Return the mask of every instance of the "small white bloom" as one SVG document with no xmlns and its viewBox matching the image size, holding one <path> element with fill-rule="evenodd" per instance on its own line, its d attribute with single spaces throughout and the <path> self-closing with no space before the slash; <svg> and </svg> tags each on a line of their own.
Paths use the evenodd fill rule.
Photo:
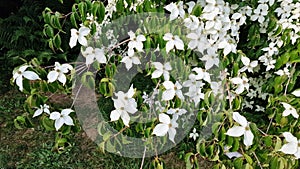
<svg viewBox="0 0 300 169">
<path fill-rule="evenodd" d="M 200 60 L 205 61 L 205 69 L 208 70 L 214 66 L 215 64 L 218 68 L 219 66 L 219 61 L 218 54 L 217 54 L 215 49 L 213 48 L 208 48 L 207 50 L 207 54 L 205 55 L 201 58 L 200 59 Z"/>
<path fill-rule="evenodd" d="M 128 47 L 131 49 L 135 48 L 136 49 L 141 52 L 143 51 L 143 41 L 146 41 L 146 39 L 144 35 L 140 35 L 136 36 L 134 32 L 130 31 L 131 32 L 128 32 L 129 37 L 130 35 L 130 42 L 128 43 Z"/>
<path fill-rule="evenodd" d="M 193 138 L 194 142 L 198 136 L 199 138 L 199 135 L 196 130 L 196 128 L 193 128 L 193 132 L 191 134 L 190 132 L 189 138 Z"/>
<path fill-rule="evenodd" d="M 184 18 L 185 11 L 184 11 L 183 7 L 183 3 L 181 0 L 177 5 L 174 3 L 173 2 L 166 6 L 164 8 L 171 13 L 170 16 L 170 21 L 174 20 L 175 19 L 179 16 L 182 18 Z"/>
<path fill-rule="evenodd" d="M 250 62 L 250 59 L 248 57 L 244 56 L 242 56 L 241 60 L 244 65 L 245 66 L 241 68 L 240 71 L 241 72 L 243 72 L 247 70 L 249 72 L 253 72 L 253 69 L 258 65 L 258 61 L 254 61 Z"/>
<path fill-rule="evenodd" d="M 211 82 L 210 74 L 203 69 L 201 68 L 195 67 L 197 68 L 193 68 L 192 71 L 194 71 L 198 74 L 195 76 L 196 80 L 204 80 L 209 83 Z"/>
<path fill-rule="evenodd" d="M 162 74 L 163 76 L 165 81 L 168 81 L 169 79 L 169 71 L 173 70 L 172 69 L 172 68 L 169 62 L 168 62 L 163 65 L 162 63 L 158 62 L 154 62 L 153 61 L 152 66 L 153 64 L 156 69 L 152 74 L 152 78 L 159 78 Z"/>
<path fill-rule="evenodd" d="M 80 27 L 78 31 L 75 29 L 71 29 L 71 36 L 69 44 L 69 45 L 72 49 L 77 43 L 77 39 L 78 41 L 81 45 L 86 46 L 88 45 L 87 40 L 85 36 L 86 36 L 90 33 L 90 29 L 86 27 L 82 26 L 83 27 Z"/>
<path fill-rule="evenodd" d="M 104 53 L 103 49 L 88 47 L 87 47 L 85 51 L 82 52 L 83 56 L 86 57 L 86 65 L 90 65 L 92 63 L 96 60 L 100 63 L 106 63 L 107 60 L 104 54 Z"/>
<path fill-rule="evenodd" d="M 175 108 L 172 108 L 168 110 L 167 113 L 168 114 L 174 115 L 173 116 L 173 118 L 177 120 L 179 116 L 184 115 L 182 114 L 186 114 L 187 110 L 178 108 L 173 109 Z"/>
<path fill-rule="evenodd" d="M 133 53 L 135 52 L 131 53 L 133 52 L 128 52 L 128 55 L 123 58 L 122 58 L 121 62 L 125 63 L 126 68 L 127 70 L 131 69 L 132 65 L 133 64 L 137 64 L 135 65 L 140 64 L 141 64 L 140 59 Z"/>
<path fill-rule="evenodd" d="M 175 118 L 174 120 L 174 118 L 171 120 L 169 116 L 163 113 L 159 114 L 159 120 L 161 123 L 156 125 L 154 129 L 152 134 L 154 134 L 158 136 L 164 136 L 168 133 L 169 137 L 169 141 L 170 140 L 174 143 L 175 143 L 174 139 L 176 134 L 176 129 L 174 129 L 178 127 L 178 125 Z"/>
<path fill-rule="evenodd" d="M 293 95 L 297 97 L 300 97 L 300 89 L 296 89 L 296 90 L 292 92 Z"/>
<path fill-rule="evenodd" d="M 50 115 L 49 106 L 46 104 L 42 105 L 39 106 L 41 107 L 37 109 L 34 114 L 33 117 L 39 116 L 40 115 L 44 112 Z"/>
<path fill-rule="evenodd" d="M 234 137 L 239 137 L 243 135 L 244 135 L 244 141 L 243 141 L 246 146 L 251 146 L 253 143 L 254 136 L 252 132 L 251 131 L 249 126 L 250 122 L 248 122 L 244 116 L 242 116 L 237 112 L 233 112 L 233 118 L 236 122 L 240 124 L 242 126 L 235 126 L 229 129 L 225 134 Z"/>
<path fill-rule="evenodd" d="M 289 132 L 284 132 L 283 135 L 285 138 L 287 142 L 287 144 L 284 144 L 280 150 L 278 151 L 281 151 L 286 154 L 292 154 L 297 158 L 295 159 L 299 159 L 300 157 L 300 140 L 296 140 L 298 139 Z"/>
<path fill-rule="evenodd" d="M 285 67 L 282 71 L 281 69 L 275 72 L 274 73 L 280 76 L 284 76 L 285 75 L 289 77 L 290 75 L 289 69 Z"/>
<path fill-rule="evenodd" d="M 29 80 L 38 80 L 40 79 L 38 75 L 35 72 L 31 71 L 26 71 L 27 68 L 31 66 L 25 65 L 22 66 L 18 68 L 19 69 L 13 71 L 13 81 L 16 81 L 17 86 L 18 86 L 20 91 L 23 91 L 23 77 L 24 77 Z"/>
<path fill-rule="evenodd" d="M 175 46 L 176 48 L 176 49 L 180 50 L 184 50 L 184 45 L 183 41 L 179 38 L 180 37 L 176 35 L 174 36 L 170 33 L 166 33 L 163 38 L 165 41 L 169 41 L 166 44 L 166 48 L 167 54 L 170 50 L 174 49 Z"/>
<path fill-rule="evenodd" d="M 166 90 L 163 92 L 162 96 L 162 100 L 166 101 L 171 100 L 173 99 L 176 94 L 180 99 L 184 99 L 184 95 L 183 97 L 181 89 L 182 87 L 179 82 L 176 81 L 175 85 L 172 81 L 164 81 L 163 83 L 163 87 L 164 86 Z"/>
<path fill-rule="evenodd" d="M 74 68 L 69 64 L 62 64 L 62 66 L 59 62 L 55 62 L 55 66 L 54 70 L 49 72 L 47 76 L 48 80 L 48 83 L 51 83 L 55 81 L 56 80 L 57 80 L 63 84 L 63 86 L 66 82 L 66 78 L 65 73 L 68 73 L 70 69 L 71 70 Z"/>
<path fill-rule="evenodd" d="M 61 128 L 63 124 L 70 125 L 74 125 L 73 121 L 71 117 L 68 115 L 72 112 L 75 112 L 71 109 L 64 109 L 60 112 L 62 113 L 56 112 L 52 112 L 50 115 L 50 119 L 55 120 L 55 127 L 57 131 Z"/>
<path fill-rule="evenodd" d="M 253 14 L 250 19 L 253 21 L 259 20 L 258 21 L 259 23 L 263 23 L 265 21 L 265 17 L 268 13 L 268 10 L 269 8 L 267 4 L 259 4 L 257 8 L 254 10 Z"/>
<path fill-rule="evenodd" d="M 283 116 L 287 116 L 291 114 L 294 118 L 298 118 L 299 116 L 295 108 L 289 104 L 287 103 L 281 102 L 281 103 L 285 109 L 283 113 Z"/>
<path fill-rule="evenodd" d="M 247 78 L 243 76 L 242 78 L 238 77 L 232 78 L 231 81 L 232 83 L 237 85 L 237 89 L 235 90 L 236 94 L 241 94 L 244 90 L 246 87 L 246 90 L 249 90 L 249 85 L 248 80 Z"/>
</svg>

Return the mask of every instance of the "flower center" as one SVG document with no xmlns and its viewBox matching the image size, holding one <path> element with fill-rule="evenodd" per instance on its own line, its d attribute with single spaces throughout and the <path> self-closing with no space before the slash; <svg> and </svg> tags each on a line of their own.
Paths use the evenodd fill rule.
<svg viewBox="0 0 300 169">
<path fill-rule="evenodd" d="M 20 71 L 16 72 L 19 74 L 22 74 L 22 72 Z"/>
<path fill-rule="evenodd" d="M 250 127 L 248 126 L 244 129 L 248 131 L 249 129 L 250 131 Z"/>
</svg>

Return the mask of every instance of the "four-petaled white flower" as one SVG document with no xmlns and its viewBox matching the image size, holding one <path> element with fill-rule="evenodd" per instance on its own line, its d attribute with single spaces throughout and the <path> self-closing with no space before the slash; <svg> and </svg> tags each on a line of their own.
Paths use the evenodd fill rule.
<svg viewBox="0 0 300 169">
<path fill-rule="evenodd" d="M 214 66 L 215 64 L 218 68 L 219 66 L 219 61 L 218 54 L 217 54 L 215 49 L 211 48 L 210 48 L 208 49 L 207 50 L 207 54 L 205 55 L 201 58 L 200 59 L 200 60 L 205 61 L 206 61 L 205 64 L 205 69 L 208 70 Z"/>
<path fill-rule="evenodd" d="M 75 29 L 71 29 L 71 36 L 69 44 L 69 45 L 72 49 L 77 43 L 77 39 L 78 41 L 81 45 L 86 46 L 88 45 L 87 40 L 85 36 L 86 36 L 90 33 L 90 29 L 86 27 L 82 26 L 83 27 L 80 27 L 78 31 Z"/>
<path fill-rule="evenodd" d="M 298 118 L 299 116 L 299 115 L 294 107 L 287 103 L 281 102 L 281 103 L 285 109 L 283 113 L 283 116 L 287 116 L 291 114 L 294 118 Z"/>
<path fill-rule="evenodd" d="M 168 133 L 169 137 L 169 141 L 170 140 L 174 143 L 175 143 L 174 139 L 176 134 L 176 129 L 174 129 L 178 127 L 178 125 L 175 118 L 174 120 L 174 118 L 171 120 L 169 116 L 163 113 L 159 114 L 159 120 L 161 123 L 156 125 L 154 129 L 152 134 L 154 134 L 158 136 L 164 136 Z"/>
<path fill-rule="evenodd" d="M 163 76 L 165 81 L 168 81 L 169 79 L 169 71 L 173 70 L 172 69 L 172 68 L 169 62 L 168 62 L 163 65 L 162 63 L 158 62 L 154 62 L 153 61 L 152 66 L 153 64 L 156 69 L 152 74 L 152 78 L 159 78 L 162 74 Z"/>
<path fill-rule="evenodd" d="M 171 100 L 173 99 L 176 94 L 180 99 L 184 99 L 184 97 L 181 90 L 182 87 L 180 83 L 177 80 L 175 84 L 171 81 L 164 81 L 163 83 L 163 87 L 164 86 L 166 90 L 163 92 L 162 96 L 162 100 L 166 101 Z"/>
<path fill-rule="evenodd" d="M 82 52 L 83 56 L 86 57 L 86 65 L 90 65 L 92 63 L 96 60 L 100 63 L 106 63 L 107 60 L 104 53 L 104 50 L 102 49 L 90 47 L 87 47 L 85 51 Z"/>
<path fill-rule="evenodd" d="M 242 126 L 235 126 L 229 129 L 225 134 L 234 137 L 239 137 L 243 135 L 244 135 L 244 139 L 243 143 L 247 146 L 251 146 L 253 143 L 254 136 L 252 132 L 251 131 L 249 126 L 250 122 L 248 122 L 244 116 L 242 116 L 237 112 L 233 112 L 233 118 L 236 122 L 240 124 Z"/>
<path fill-rule="evenodd" d="M 173 109 L 175 108 L 172 108 L 168 110 L 167 113 L 167 114 L 171 114 L 173 117 L 173 118 L 177 120 L 179 116 L 184 115 L 182 114 L 186 114 L 187 110 L 178 108 Z"/>
<path fill-rule="evenodd" d="M 132 64 L 137 64 L 135 65 L 140 64 L 141 64 L 140 59 L 133 53 L 135 52 L 131 53 L 133 52 L 128 52 L 128 55 L 122 58 L 121 62 L 125 63 L 126 69 L 129 70 L 132 66 Z"/>
<path fill-rule="evenodd" d="M 167 11 L 171 12 L 170 17 L 170 21 L 174 20 L 175 19 L 179 16 L 182 18 L 184 18 L 185 11 L 184 11 L 183 7 L 183 3 L 181 0 L 177 5 L 174 3 L 173 2 L 168 5 L 164 7 Z"/>
<path fill-rule="evenodd" d="M 136 112 L 137 112 L 137 104 L 134 98 L 132 98 L 134 94 L 134 90 L 132 84 L 131 86 L 127 93 L 120 91 L 117 93 L 114 94 L 118 97 L 117 99 L 113 99 L 114 103 L 114 107 L 117 108 L 111 112 L 110 117 L 111 121 L 116 121 L 120 119 L 121 118 L 125 126 L 129 126 L 130 117 L 128 113 L 133 114 Z"/>
<path fill-rule="evenodd" d="M 247 70 L 249 72 L 253 72 L 253 69 L 258 65 L 258 61 L 253 61 L 251 62 L 249 58 L 245 56 L 243 56 L 242 55 L 241 60 L 244 65 L 244 67 L 243 67 L 238 71 L 243 72 Z"/>
<path fill-rule="evenodd" d="M 70 69 L 71 70 L 74 68 L 69 64 L 60 64 L 59 62 L 55 62 L 55 66 L 54 70 L 49 72 L 47 76 L 48 80 L 48 83 L 51 83 L 55 81 L 56 80 L 57 80 L 63 84 L 63 86 L 66 82 L 66 78 L 65 73 L 68 73 Z"/>
<path fill-rule="evenodd" d="M 198 136 L 199 138 L 199 135 L 196 130 L 196 128 L 193 128 L 193 132 L 191 134 L 190 132 L 189 138 L 193 138 L 194 142 Z"/>
<path fill-rule="evenodd" d="M 296 140 L 298 139 L 289 132 L 284 132 L 283 135 L 285 138 L 287 142 L 287 144 L 284 144 L 280 150 L 278 151 L 281 151 L 286 154 L 292 154 L 297 158 L 295 159 L 299 159 L 300 157 L 300 140 Z"/>
<path fill-rule="evenodd" d="M 40 115 L 44 112 L 50 115 L 49 106 L 46 104 L 42 105 L 39 106 L 41 107 L 37 109 L 34 114 L 33 117 L 39 116 Z"/>
<path fill-rule="evenodd" d="M 175 46 L 176 48 L 176 49 L 180 50 L 184 50 L 184 45 L 183 41 L 178 37 L 180 36 L 175 35 L 175 36 L 170 33 L 166 33 L 163 38 L 165 41 L 169 41 L 166 44 L 166 48 L 167 54 L 170 50 L 174 49 Z"/>
<path fill-rule="evenodd" d="M 16 81 L 17 86 L 18 86 L 20 91 L 23 91 L 23 77 L 24 77 L 29 80 L 38 80 L 40 79 L 38 75 L 35 72 L 31 71 L 26 71 L 27 68 L 31 66 L 25 65 L 22 66 L 18 68 L 19 69 L 13 71 L 13 81 Z"/>
<path fill-rule="evenodd" d="M 74 125 L 73 121 L 71 117 L 68 115 L 72 112 L 75 112 L 71 109 L 64 109 L 60 112 L 62 113 L 56 112 L 52 112 L 50 115 L 50 119 L 55 120 L 55 127 L 57 131 L 61 128 L 63 124 L 70 125 Z"/>
<path fill-rule="evenodd" d="M 236 94 L 240 94 L 244 91 L 245 87 L 248 91 L 249 89 L 249 85 L 248 81 L 250 81 L 245 77 L 243 76 L 242 78 L 238 77 L 232 78 L 231 81 L 232 83 L 237 85 L 237 89 L 235 90 Z"/>
<path fill-rule="evenodd" d="M 128 44 L 129 49 L 134 49 L 134 48 L 138 50 L 136 51 L 142 52 L 143 50 L 143 41 L 146 41 L 146 39 L 144 35 L 140 35 L 136 36 L 134 32 L 130 31 L 129 30 L 128 34 L 130 37 L 130 42 Z"/>
<path fill-rule="evenodd" d="M 268 10 L 269 8 L 267 4 L 259 4 L 257 8 L 253 11 L 254 14 L 252 15 L 250 19 L 253 21 L 259 20 L 258 21 L 259 23 L 263 23 L 265 20 L 265 16 L 268 14 Z"/>
</svg>

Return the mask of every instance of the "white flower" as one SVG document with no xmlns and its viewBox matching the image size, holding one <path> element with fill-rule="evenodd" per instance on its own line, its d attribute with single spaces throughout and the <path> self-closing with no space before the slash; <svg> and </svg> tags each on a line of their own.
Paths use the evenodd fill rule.
<svg viewBox="0 0 300 169">
<path fill-rule="evenodd" d="M 44 112 L 48 114 L 50 114 L 49 107 L 47 104 L 43 104 L 45 105 L 40 105 L 40 108 L 37 109 L 34 114 L 33 117 L 39 116 L 40 115 Z"/>
<path fill-rule="evenodd" d="M 169 141 L 170 140 L 174 143 L 175 143 L 174 139 L 176 134 L 176 129 L 174 129 L 178 127 L 178 125 L 175 118 L 174 120 L 174 118 L 171 120 L 169 116 L 163 113 L 159 114 L 159 120 L 161 123 L 156 125 L 154 129 L 152 134 L 154 134 L 158 136 L 164 136 L 168 133 L 169 137 Z"/>
<path fill-rule="evenodd" d="M 179 82 L 176 81 L 175 85 L 172 81 L 164 81 L 163 83 L 163 87 L 164 86 L 166 90 L 163 92 L 162 96 L 162 100 L 166 101 L 171 100 L 173 99 L 176 94 L 180 99 L 184 99 L 184 95 L 183 97 L 181 89 L 182 87 Z"/>
<path fill-rule="evenodd" d="M 69 44 L 69 45 L 72 49 L 77 43 L 77 39 L 78 41 L 81 45 L 85 46 L 89 45 L 87 44 L 87 40 L 85 36 L 86 36 L 90 33 L 90 29 L 86 27 L 82 26 L 83 27 L 80 27 L 78 31 L 75 29 L 71 29 L 71 36 Z"/>
<path fill-rule="evenodd" d="M 235 40 L 233 39 L 227 39 L 229 40 L 224 40 L 219 43 L 218 46 L 219 49 L 223 49 L 223 53 L 225 57 L 227 55 L 231 52 L 236 53 L 236 47 Z"/>
<path fill-rule="evenodd" d="M 205 95 L 206 94 L 202 93 L 202 88 L 192 88 L 190 87 L 188 92 L 184 94 L 190 97 L 190 100 L 191 98 L 194 102 L 196 106 L 200 101 L 201 99 L 203 100 Z M 193 89 L 195 90 L 190 90 Z"/>
<path fill-rule="evenodd" d="M 285 75 L 289 77 L 290 75 L 289 69 L 286 67 L 282 70 L 281 69 L 275 72 L 274 73 L 280 76 L 284 76 Z"/>
<path fill-rule="evenodd" d="M 63 84 L 63 86 L 66 82 L 66 78 L 65 73 L 68 73 L 70 69 L 71 70 L 74 68 L 69 64 L 62 64 L 62 66 L 59 62 L 55 62 L 55 66 L 54 70 L 49 72 L 47 76 L 48 80 L 48 83 L 51 83 L 55 81 L 56 80 L 57 80 Z"/>
<path fill-rule="evenodd" d="M 173 109 L 175 108 L 172 108 L 168 110 L 167 113 L 168 114 L 174 115 L 173 116 L 173 118 L 177 120 L 179 116 L 184 115 L 182 114 L 186 114 L 187 110 L 178 108 Z"/>
<path fill-rule="evenodd" d="M 254 61 L 250 62 L 250 59 L 248 57 L 242 56 L 241 60 L 244 65 L 245 66 L 241 68 L 240 71 L 241 72 L 243 72 L 247 70 L 249 72 L 253 72 L 253 68 L 254 68 L 258 65 L 258 61 Z"/>
<path fill-rule="evenodd" d="M 253 14 L 250 19 L 253 21 L 259 20 L 258 21 L 259 23 L 263 23 L 265 21 L 265 17 L 268 13 L 268 10 L 269 8 L 267 4 L 259 4 L 257 8 L 254 10 Z"/>
<path fill-rule="evenodd" d="M 152 78 L 158 78 L 162 75 L 164 76 L 164 80 L 168 81 L 169 79 L 169 71 L 173 70 L 172 69 L 172 68 L 169 62 L 168 62 L 163 65 L 162 63 L 158 62 L 154 62 L 153 61 L 152 66 L 153 64 L 156 69 L 152 74 Z"/>
<path fill-rule="evenodd" d="M 141 64 L 140 60 L 139 59 L 134 53 L 135 52 L 131 53 L 133 52 L 128 52 L 128 56 L 126 56 L 123 58 L 122 58 L 121 62 L 125 63 L 126 69 L 129 70 L 132 66 L 132 64 L 137 64 L 135 65 L 140 64 Z"/>
<path fill-rule="evenodd" d="M 199 138 L 199 135 L 196 130 L 196 128 L 194 128 L 192 133 L 190 133 L 189 138 L 193 138 L 194 142 L 198 136 Z"/>
<path fill-rule="evenodd" d="M 275 45 L 277 44 L 273 42 L 272 41 L 269 45 L 269 47 L 266 47 L 261 50 L 268 52 L 268 56 L 271 56 L 275 54 L 276 55 L 277 55 L 279 51 L 278 50 L 278 49 Z"/>
<path fill-rule="evenodd" d="M 141 52 L 143 51 L 143 41 L 146 41 L 146 39 L 144 35 L 140 35 L 136 36 L 134 32 L 130 31 L 131 32 L 128 32 L 129 37 L 130 35 L 130 42 L 128 43 L 128 47 L 131 49 L 135 48 L 136 49 Z"/>
<path fill-rule="evenodd" d="M 281 102 L 281 103 L 285 109 L 283 113 L 283 116 L 287 116 L 291 114 L 294 118 L 298 118 L 299 116 L 295 108 L 289 104 L 287 103 Z"/>
<path fill-rule="evenodd" d="M 225 134 L 234 137 L 239 137 L 243 135 L 244 135 L 244 139 L 243 143 L 247 146 L 249 146 L 253 144 L 254 135 L 253 134 L 251 131 L 249 126 L 250 122 L 248 122 L 244 116 L 242 116 L 237 112 L 233 112 L 233 118 L 236 122 L 240 124 L 242 126 L 235 126 L 229 129 Z"/>
<path fill-rule="evenodd" d="M 192 15 L 191 14 L 188 18 L 184 19 L 184 23 L 187 28 L 191 30 L 197 30 L 195 29 L 199 28 L 199 20 L 196 16 Z M 193 2 L 192 0 L 191 2 Z"/>
<path fill-rule="evenodd" d="M 185 11 L 184 11 L 183 7 L 183 3 L 181 0 L 177 5 L 174 3 L 173 2 L 166 6 L 164 8 L 171 13 L 170 16 L 170 21 L 174 20 L 175 19 L 179 16 L 182 18 L 184 18 Z"/>
<path fill-rule="evenodd" d="M 292 92 L 293 95 L 297 97 L 300 97 L 300 89 L 296 89 L 296 90 Z"/>
<path fill-rule="evenodd" d="M 27 68 L 31 66 L 25 65 L 22 66 L 18 68 L 19 69 L 13 71 L 13 81 L 16 81 L 17 86 L 18 86 L 20 91 L 23 91 L 23 77 L 24 77 L 29 80 L 38 80 L 40 79 L 38 75 L 35 72 L 31 71 L 26 71 Z"/>
<path fill-rule="evenodd" d="M 195 67 L 197 68 L 193 68 L 192 71 L 194 71 L 198 74 L 195 76 L 196 80 L 204 80 L 209 83 L 211 82 L 210 74 L 203 69 L 201 68 Z"/>
<path fill-rule="evenodd" d="M 50 115 L 50 119 L 55 120 L 55 127 L 57 131 L 61 128 L 63 124 L 70 125 L 74 125 L 72 118 L 68 115 L 72 112 L 74 111 L 71 109 L 64 109 L 60 112 L 62 113 L 56 112 L 52 112 Z"/>
<path fill-rule="evenodd" d="M 95 61 L 95 59 L 100 63 L 106 63 L 107 60 L 104 54 L 104 53 L 103 49 L 89 47 L 88 46 L 84 52 L 82 52 L 83 56 L 87 57 L 86 58 L 86 65 L 89 65 Z"/>
<path fill-rule="evenodd" d="M 284 132 L 283 135 L 285 138 L 287 142 L 287 144 L 284 144 L 280 150 L 278 151 L 281 151 L 286 154 L 292 154 L 297 158 L 295 159 L 299 159 L 300 157 L 300 140 L 297 140 L 297 138 L 293 136 L 290 132 Z"/>
<path fill-rule="evenodd" d="M 121 118 L 125 126 L 129 126 L 130 117 L 128 113 L 133 114 L 136 112 L 137 112 L 137 104 L 134 98 L 132 98 L 134 94 L 134 90 L 132 84 L 131 86 L 127 93 L 120 91 L 117 93 L 114 94 L 118 97 L 117 99 L 113 99 L 114 102 L 114 106 L 116 109 L 112 111 L 110 115 L 111 121 L 116 121 L 120 119 L 118 118 Z"/>
<path fill-rule="evenodd" d="M 184 45 L 183 41 L 179 38 L 180 37 L 176 35 L 174 36 L 170 33 L 166 33 L 163 38 L 165 41 L 169 41 L 166 44 L 166 48 L 167 54 L 170 50 L 174 49 L 175 46 L 176 48 L 176 49 L 180 50 L 184 50 Z"/>
<path fill-rule="evenodd" d="M 249 89 L 249 85 L 248 80 L 247 78 L 243 76 L 242 78 L 238 77 L 232 78 L 231 81 L 232 83 L 237 85 L 237 89 L 235 90 L 236 94 L 240 94 L 244 91 L 245 87 L 248 91 Z"/>
<path fill-rule="evenodd" d="M 207 50 L 207 54 L 205 55 L 201 58 L 199 58 L 203 61 L 207 61 L 205 63 L 205 69 L 208 70 L 214 66 L 212 65 L 217 65 L 215 66 L 219 67 L 219 59 L 217 54 L 214 48 L 208 48 Z"/>
</svg>

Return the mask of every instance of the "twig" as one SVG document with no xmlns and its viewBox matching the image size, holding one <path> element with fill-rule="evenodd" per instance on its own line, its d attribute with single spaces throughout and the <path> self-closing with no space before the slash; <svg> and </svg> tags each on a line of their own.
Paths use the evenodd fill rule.
<svg viewBox="0 0 300 169">
<path fill-rule="evenodd" d="M 293 75 L 295 71 L 296 63 L 295 63 L 291 72 L 288 79 L 287 83 L 285 87 L 284 95 L 285 97 L 288 89 L 288 88 L 291 78 Z"/>
<path fill-rule="evenodd" d="M 130 127 L 126 126 L 119 131 L 119 132 L 112 136 L 112 137 L 116 137 L 117 136 L 128 128 Z"/>
<path fill-rule="evenodd" d="M 267 128 L 266 133 L 268 133 L 270 127 L 274 117 L 272 117 Z"/>
<path fill-rule="evenodd" d="M 78 96 L 81 89 L 83 85 L 81 84 L 77 92 L 76 93 L 75 97 L 71 106 L 71 109 L 73 107 Z"/>
<path fill-rule="evenodd" d="M 146 151 L 146 146 L 145 146 L 143 155 L 141 164 L 140 169 L 142 169 L 144 164 L 145 157 Z"/>
<path fill-rule="evenodd" d="M 255 152 L 253 152 L 253 154 L 257 161 L 259 166 L 260 166 L 261 169 L 263 169 L 263 168 L 260 161 L 259 160 Z"/>
</svg>

